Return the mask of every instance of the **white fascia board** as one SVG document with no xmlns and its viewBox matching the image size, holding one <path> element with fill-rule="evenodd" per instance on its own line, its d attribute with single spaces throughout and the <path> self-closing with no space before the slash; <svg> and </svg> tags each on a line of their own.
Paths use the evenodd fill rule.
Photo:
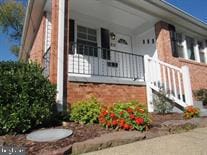
<svg viewBox="0 0 207 155">
<path fill-rule="evenodd" d="M 22 35 L 20 51 L 19 58 L 21 60 L 26 60 L 27 58 L 27 56 L 30 51 L 39 28 L 44 11 L 44 5 L 45 7 L 46 0 L 29 0 L 24 23 L 23 31 Z"/>
</svg>

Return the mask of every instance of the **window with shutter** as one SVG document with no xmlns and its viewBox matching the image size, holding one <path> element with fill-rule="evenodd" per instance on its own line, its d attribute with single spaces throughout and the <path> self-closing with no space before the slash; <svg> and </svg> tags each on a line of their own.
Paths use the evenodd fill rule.
<svg viewBox="0 0 207 155">
<path fill-rule="evenodd" d="M 182 42 L 183 42 L 182 35 L 181 33 L 176 33 L 176 49 L 179 57 L 184 57 L 184 50 Z"/>
</svg>

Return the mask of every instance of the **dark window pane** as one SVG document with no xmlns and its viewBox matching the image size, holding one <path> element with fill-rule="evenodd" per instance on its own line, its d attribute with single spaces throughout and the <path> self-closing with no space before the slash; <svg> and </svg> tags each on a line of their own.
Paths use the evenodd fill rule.
<svg viewBox="0 0 207 155">
<path fill-rule="evenodd" d="M 91 35 L 96 36 L 96 30 L 88 28 L 88 34 Z"/>
<path fill-rule="evenodd" d="M 102 58 L 105 59 L 110 60 L 110 50 L 108 49 L 102 49 Z"/>
<path fill-rule="evenodd" d="M 190 59 L 195 60 L 194 51 L 194 42 L 193 38 L 189 37 L 186 37 L 187 45 L 187 49 L 188 55 Z"/>
<path fill-rule="evenodd" d="M 80 32 L 87 33 L 87 28 L 86 28 L 82 26 L 77 26 L 77 31 Z"/>
<path fill-rule="evenodd" d="M 95 43 L 97 39 L 96 36 L 94 36 L 88 35 L 88 40 L 90 41 L 94 41 Z"/>
<path fill-rule="evenodd" d="M 87 35 L 83 33 L 77 33 L 78 40 L 79 39 L 87 39 Z"/>
<path fill-rule="evenodd" d="M 97 43 L 93 43 L 88 41 L 78 40 L 78 45 L 77 43 L 78 48 L 77 53 L 80 54 L 91 56 L 95 56 L 96 57 L 98 56 Z"/>
</svg>

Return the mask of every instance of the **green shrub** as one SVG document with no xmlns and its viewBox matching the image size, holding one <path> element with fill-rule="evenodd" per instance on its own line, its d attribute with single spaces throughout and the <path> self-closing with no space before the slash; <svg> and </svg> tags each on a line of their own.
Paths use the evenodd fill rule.
<svg viewBox="0 0 207 155">
<path fill-rule="evenodd" d="M 55 101 L 56 90 L 54 86 L 50 84 L 50 83 L 42 74 L 42 69 L 38 65 L 34 64 L 30 64 L 14 62 L 0 62 L 0 134 L 15 133 L 23 133 L 33 128 L 43 125 L 47 125 L 52 119 L 55 113 L 54 109 Z"/>
<path fill-rule="evenodd" d="M 159 113 L 160 114 L 164 114 L 162 115 L 172 112 L 174 105 L 174 104 L 168 101 L 166 97 L 168 95 L 162 91 L 161 92 L 154 95 L 153 99 L 153 103 L 155 108 L 155 112 Z"/>
<path fill-rule="evenodd" d="M 115 104 L 112 108 L 107 109 L 103 109 L 99 117 L 99 123 L 105 127 L 108 128 L 121 129 L 130 130 L 134 130 L 143 131 L 147 129 L 151 122 L 150 117 L 145 106 L 136 102 L 130 102 L 128 103 L 119 103 Z"/>
<path fill-rule="evenodd" d="M 92 123 L 98 123 L 98 117 L 100 113 L 101 107 L 100 103 L 94 98 L 90 98 L 90 99 L 82 101 L 77 102 L 73 104 L 71 108 L 71 112 L 70 117 L 72 121 L 78 122 L 83 124 Z"/>
<path fill-rule="evenodd" d="M 194 94 L 197 100 L 202 101 L 203 101 L 203 105 L 207 105 L 207 89 L 201 89 L 196 91 L 195 90 Z"/>
</svg>

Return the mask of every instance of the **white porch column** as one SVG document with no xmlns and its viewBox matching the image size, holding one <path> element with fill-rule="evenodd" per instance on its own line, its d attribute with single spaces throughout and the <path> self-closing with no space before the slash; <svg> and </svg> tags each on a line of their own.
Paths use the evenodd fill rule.
<svg viewBox="0 0 207 155">
<path fill-rule="evenodd" d="M 147 98 L 148 112 L 154 112 L 153 100 L 153 96 L 152 89 L 150 87 L 150 81 L 149 79 L 151 78 L 149 72 L 149 57 L 148 55 L 144 55 L 144 59 L 145 73 L 146 90 Z"/>
<path fill-rule="evenodd" d="M 57 52 L 58 50 L 57 67 L 57 98 L 56 98 L 58 106 L 57 107 L 59 112 L 63 111 L 64 107 L 64 99 L 63 95 L 64 79 L 64 30 L 65 10 L 65 0 L 59 0 L 58 3 L 59 3 L 58 12 L 58 45 Z"/>
<path fill-rule="evenodd" d="M 195 39 L 194 42 L 194 53 L 195 59 L 197 62 L 201 62 L 200 59 L 199 47 L 197 39 Z"/>
<path fill-rule="evenodd" d="M 189 68 L 188 66 L 182 66 L 181 69 L 182 69 L 183 77 L 184 93 L 185 95 L 185 102 L 186 102 L 188 106 L 193 105 L 193 95 L 192 93 L 191 82 Z"/>
<path fill-rule="evenodd" d="M 207 41 L 205 40 L 203 41 L 204 51 L 204 60 L 207 65 Z"/>
<path fill-rule="evenodd" d="M 188 58 L 187 45 L 186 38 L 184 34 L 182 34 L 182 41 L 183 51 L 183 55 L 185 59 L 189 59 Z"/>
</svg>

